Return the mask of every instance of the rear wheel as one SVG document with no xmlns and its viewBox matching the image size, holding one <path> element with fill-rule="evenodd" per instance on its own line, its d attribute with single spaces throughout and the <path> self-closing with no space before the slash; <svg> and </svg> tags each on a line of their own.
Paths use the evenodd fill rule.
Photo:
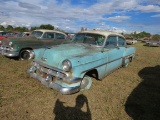
<svg viewBox="0 0 160 120">
<path fill-rule="evenodd" d="M 129 62 L 133 61 L 132 60 L 132 57 L 128 58 L 124 60 L 124 65 L 122 66 L 126 68 L 127 66 L 128 68 Z"/>
<path fill-rule="evenodd" d="M 20 53 L 20 59 L 23 60 L 30 60 L 32 57 L 31 50 L 29 50 L 25 49 L 27 50 L 22 50 Z"/>
</svg>

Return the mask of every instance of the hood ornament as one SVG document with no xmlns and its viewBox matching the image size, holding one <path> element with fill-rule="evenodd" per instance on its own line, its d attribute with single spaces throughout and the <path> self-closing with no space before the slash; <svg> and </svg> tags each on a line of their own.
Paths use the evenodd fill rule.
<svg viewBox="0 0 160 120">
<path fill-rule="evenodd" d="M 51 47 L 49 46 L 44 46 L 45 49 L 51 49 Z"/>
<path fill-rule="evenodd" d="M 42 61 L 46 61 L 48 59 L 43 57 L 41 59 Z"/>
</svg>

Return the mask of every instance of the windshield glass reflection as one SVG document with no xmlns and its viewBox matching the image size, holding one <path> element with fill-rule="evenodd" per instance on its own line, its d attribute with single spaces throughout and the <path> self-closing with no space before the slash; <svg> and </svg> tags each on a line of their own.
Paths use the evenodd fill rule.
<svg viewBox="0 0 160 120">
<path fill-rule="evenodd" d="M 30 36 L 34 36 L 40 38 L 42 36 L 43 32 L 39 31 L 33 31 Z"/>
<path fill-rule="evenodd" d="M 79 33 L 81 34 L 77 34 L 73 37 L 72 41 L 78 43 L 84 43 L 93 45 L 102 46 L 104 42 L 105 38 L 105 36 L 97 34 L 85 33 Z"/>
</svg>

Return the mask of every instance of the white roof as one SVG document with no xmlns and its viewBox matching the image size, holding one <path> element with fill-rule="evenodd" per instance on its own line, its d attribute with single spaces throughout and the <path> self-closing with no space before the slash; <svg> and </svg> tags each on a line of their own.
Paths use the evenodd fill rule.
<svg viewBox="0 0 160 120">
<path fill-rule="evenodd" d="M 53 32 L 60 33 L 66 35 L 64 32 L 54 30 L 42 29 L 38 29 L 33 31 L 40 31 L 44 33 L 45 32 Z"/>
<path fill-rule="evenodd" d="M 107 37 L 109 35 L 116 35 L 124 37 L 124 36 L 118 33 L 114 32 L 107 31 L 103 30 L 85 30 L 87 31 L 82 31 L 78 33 L 90 33 L 103 35 Z"/>
</svg>

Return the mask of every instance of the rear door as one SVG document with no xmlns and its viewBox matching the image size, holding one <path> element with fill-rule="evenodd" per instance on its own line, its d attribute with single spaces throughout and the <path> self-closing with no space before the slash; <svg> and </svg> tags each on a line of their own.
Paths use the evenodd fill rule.
<svg viewBox="0 0 160 120">
<path fill-rule="evenodd" d="M 67 37 L 63 34 L 54 32 L 46 32 L 46 34 L 45 32 L 42 38 L 42 39 L 44 46 L 49 46 L 58 45 L 66 41 L 65 37 L 66 38 Z"/>
<path fill-rule="evenodd" d="M 55 44 L 57 45 L 67 43 L 67 39 L 66 41 L 67 36 L 63 34 L 59 33 L 55 33 Z M 69 39 L 69 41 L 70 41 L 70 40 Z"/>
<path fill-rule="evenodd" d="M 44 46 L 52 46 L 54 43 L 55 33 L 53 32 L 45 32 L 42 37 L 41 40 Z"/>
</svg>

